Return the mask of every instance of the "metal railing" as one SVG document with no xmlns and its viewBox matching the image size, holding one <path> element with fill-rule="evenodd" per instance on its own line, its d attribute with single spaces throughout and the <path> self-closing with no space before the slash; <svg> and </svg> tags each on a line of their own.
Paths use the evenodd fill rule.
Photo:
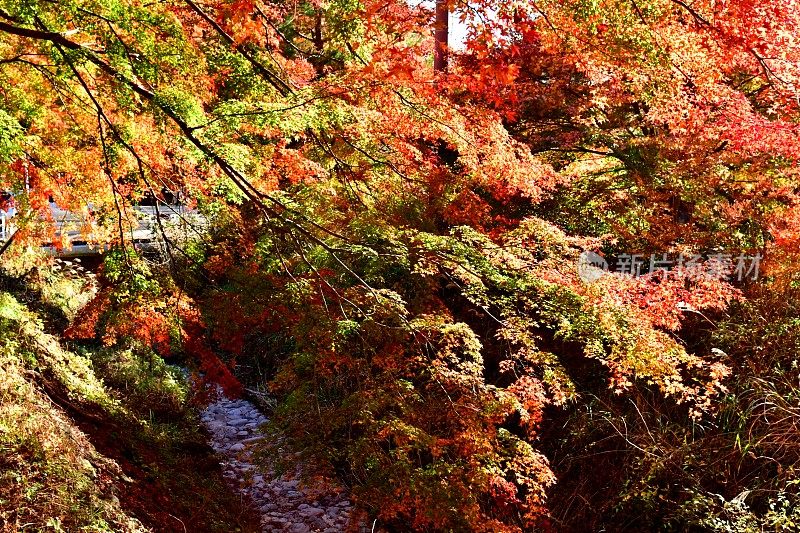
<svg viewBox="0 0 800 533">
<path fill-rule="evenodd" d="M 138 206 L 134 208 L 139 214 L 139 225 L 125 235 L 133 245 L 140 249 L 149 251 L 158 250 L 163 245 L 161 231 L 163 227 L 156 221 L 156 217 L 161 218 L 168 230 L 172 227 L 180 233 L 190 234 L 190 226 L 196 228 L 205 225 L 205 221 L 196 212 L 177 205 L 165 205 L 158 208 Z M 52 217 L 56 227 L 56 235 L 65 237 L 71 244 L 63 250 L 50 243 L 43 244 L 42 248 L 49 254 L 62 257 L 93 255 L 100 255 L 109 249 L 108 245 L 94 244 L 78 230 L 79 218 L 68 211 L 58 210 L 51 205 Z M 14 210 L 10 212 L 0 209 L 0 245 L 8 241 L 17 229 Z M 177 221 L 178 227 L 173 226 Z"/>
<path fill-rule="evenodd" d="M 0 211 L 0 242 L 4 242 L 10 238 L 16 230 L 16 226 L 13 223 L 13 216 L 4 211 Z"/>
</svg>

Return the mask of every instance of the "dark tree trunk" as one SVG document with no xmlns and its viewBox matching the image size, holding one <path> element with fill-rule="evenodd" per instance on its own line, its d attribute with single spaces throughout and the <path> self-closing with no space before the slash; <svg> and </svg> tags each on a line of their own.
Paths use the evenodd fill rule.
<svg viewBox="0 0 800 533">
<path fill-rule="evenodd" d="M 438 72 L 446 72 L 448 65 L 448 52 L 447 48 L 449 31 L 449 9 L 448 0 L 436 0 L 436 11 L 435 34 L 434 70 Z"/>
<path fill-rule="evenodd" d="M 317 53 L 322 54 L 324 44 L 322 32 L 322 10 L 317 10 L 315 18 L 315 26 L 313 34 L 314 44 L 315 49 Z"/>
</svg>

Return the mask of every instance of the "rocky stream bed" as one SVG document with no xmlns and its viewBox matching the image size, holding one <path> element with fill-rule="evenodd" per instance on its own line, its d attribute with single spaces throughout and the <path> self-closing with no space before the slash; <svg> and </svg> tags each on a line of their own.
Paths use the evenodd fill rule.
<svg viewBox="0 0 800 533">
<path fill-rule="evenodd" d="M 268 420 L 253 403 L 243 399 L 230 399 L 220 396 L 218 400 L 210 404 L 201 415 L 201 419 L 211 436 L 211 445 L 220 457 L 224 475 L 234 489 L 240 492 L 260 513 L 263 532 L 308 533 L 312 532 L 335 533 L 347 531 L 371 531 L 363 525 L 352 529 L 353 506 L 344 494 L 329 493 L 321 494 L 302 485 L 295 476 L 285 475 L 279 476 L 270 471 L 261 470 L 252 460 L 252 446 L 264 437 L 258 429 Z"/>
</svg>

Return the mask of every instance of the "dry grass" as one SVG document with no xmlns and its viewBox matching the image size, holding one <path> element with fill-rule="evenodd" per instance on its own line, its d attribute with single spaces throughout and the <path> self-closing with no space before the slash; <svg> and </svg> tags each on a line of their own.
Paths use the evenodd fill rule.
<svg viewBox="0 0 800 533">
<path fill-rule="evenodd" d="M 183 531 L 204 532 L 257 531 L 254 515 L 225 486 L 216 459 L 206 445 L 185 387 L 162 361 L 131 350 L 85 348 L 68 350 L 57 336 L 46 333 L 46 324 L 9 293 L 0 292 L 0 532 L 34 531 L 95 532 Z M 36 290 L 40 298 L 55 290 Z"/>
<path fill-rule="evenodd" d="M 64 531 L 147 531 L 139 521 L 124 512 L 115 493 L 115 481 L 122 475 L 116 464 L 100 455 L 83 432 L 76 427 L 68 415 L 40 388 L 35 385 L 35 374 L 23 365 L 18 358 L 6 349 L 0 357 L 0 523 L 3 531 L 43 530 Z"/>
</svg>

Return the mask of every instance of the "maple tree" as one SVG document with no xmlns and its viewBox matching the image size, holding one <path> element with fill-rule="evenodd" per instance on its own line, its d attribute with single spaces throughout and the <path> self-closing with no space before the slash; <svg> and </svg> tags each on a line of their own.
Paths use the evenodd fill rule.
<svg viewBox="0 0 800 533">
<path fill-rule="evenodd" d="M 71 327 L 71 337 L 145 343 L 166 356 L 180 350 L 196 357 L 203 372 L 237 391 L 234 360 L 257 361 L 281 403 L 272 422 L 319 476 L 340 476 L 350 484 L 364 509 L 388 523 L 405 523 L 418 530 L 516 531 L 548 525 L 547 490 L 558 480 L 538 443 L 548 409 L 566 409 L 586 400 L 586 373 L 602 373 L 603 389 L 625 398 L 649 389 L 681 407 L 691 421 L 710 416 L 730 374 L 729 365 L 684 342 L 687 312 L 718 314 L 743 293 L 722 280 L 605 276 L 591 285 L 582 282 L 574 265 L 581 250 L 691 253 L 716 249 L 757 251 L 768 257 L 766 273 L 792 287 L 798 250 L 797 205 L 799 4 L 789 0 L 764 5 L 748 2 L 615 1 L 437 3 L 436 9 L 393 1 L 274 3 L 251 0 L 144 4 L 134 0 L 2 2 L 0 6 L 0 186 L 18 192 L 20 235 L 8 255 L 57 239 L 48 200 L 79 215 L 86 239 L 119 247 L 105 262 L 105 287 Z M 179 241 L 162 231 L 168 260 L 164 268 L 149 267 L 134 251 L 135 203 L 148 195 L 163 199 L 164 190 L 180 191 L 208 220 Z M 440 31 L 449 7 L 469 28 L 464 50 L 443 50 Z"/>
</svg>

